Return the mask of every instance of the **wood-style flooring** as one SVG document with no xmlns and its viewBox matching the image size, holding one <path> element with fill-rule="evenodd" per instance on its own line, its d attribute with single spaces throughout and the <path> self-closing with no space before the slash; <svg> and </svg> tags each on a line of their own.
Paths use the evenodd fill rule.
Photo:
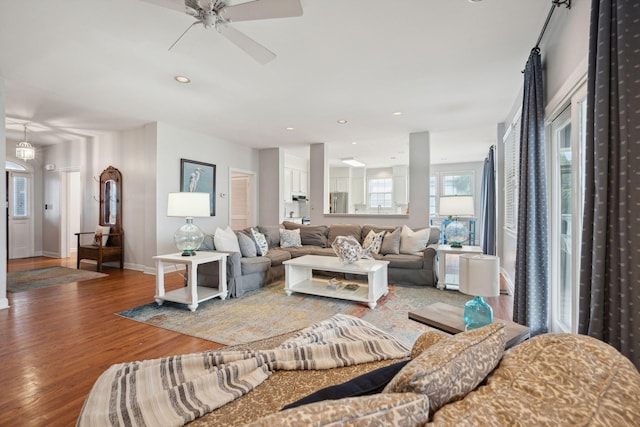
<svg viewBox="0 0 640 427">
<path fill-rule="evenodd" d="M 108 277 L 15 293 L 8 293 L 10 308 L 0 311 L 0 426 L 73 426 L 87 395 L 98 376 L 112 364 L 128 361 L 141 360 L 219 348 L 221 345 L 119 317 L 114 313 L 153 301 L 155 290 L 155 276 L 133 271 L 104 267 Z M 59 259 L 36 257 L 8 262 L 8 271 L 17 271 L 58 265 L 75 268 L 75 258 Z M 512 297 L 502 296 L 488 300 L 494 307 L 496 317 L 510 318 Z M 165 283 L 169 291 L 182 285 L 182 276 L 178 273 L 167 274 Z M 95 265 L 82 264 L 82 269 L 95 270 Z"/>
</svg>

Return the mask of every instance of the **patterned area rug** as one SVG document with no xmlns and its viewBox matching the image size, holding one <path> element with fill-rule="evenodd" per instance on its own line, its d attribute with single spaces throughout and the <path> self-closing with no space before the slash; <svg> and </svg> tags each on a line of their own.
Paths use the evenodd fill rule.
<svg viewBox="0 0 640 427">
<path fill-rule="evenodd" d="M 412 345 L 419 335 L 429 327 L 408 319 L 408 312 L 436 302 L 442 302 L 461 307 L 471 298 L 456 291 L 440 290 L 430 287 L 390 285 L 388 294 L 380 299 L 375 309 L 371 310 L 366 304 L 330 298 L 295 293 L 290 296 L 285 295 L 283 281 L 246 294 L 242 298 L 222 300 L 217 298 L 200 304 L 196 312 L 192 312 L 183 304 L 166 302 L 160 307 L 155 302 L 124 311 L 116 314 L 124 317 L 181 333 L 228 345 L 234 345 L 262 339 L 303 328 L 339 313 L 347 314 L 361 318 L 390 333 L 408 345 Z"/>
<path fill-rule="evenodd" d="M 108 276 L 107 274 L 83 270 L 79 270 L 63 267 L 54 266 L 36 269 L 7 273 L 7 292 L 19 292 L 74 282 L 104 277 Z"/>
</svg>

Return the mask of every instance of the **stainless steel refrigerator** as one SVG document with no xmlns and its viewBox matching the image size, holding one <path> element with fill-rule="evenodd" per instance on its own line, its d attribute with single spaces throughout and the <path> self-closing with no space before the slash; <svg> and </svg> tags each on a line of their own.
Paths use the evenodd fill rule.
<svg viewBox="0 0 640 427">
<path fill-rule="evenodd" d="M 348 213 L 348 192 L 331 192 L 330 195 L 330 213 Z"/>
</svg>

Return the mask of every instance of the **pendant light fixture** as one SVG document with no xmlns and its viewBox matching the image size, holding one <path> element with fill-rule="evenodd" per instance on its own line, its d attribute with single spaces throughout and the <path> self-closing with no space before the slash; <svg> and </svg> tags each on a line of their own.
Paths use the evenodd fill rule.
<svg viewBox="0 0 640 427">
<path fill-rule="evenodd" d="M 35 158 L 35 150 L 33 146 L 27 141 L 27 126 L 25 123 L 24 128 L 24 140 L 16 146 L 16 157 L 23 160 L 29 160 Z"/>
</svg>

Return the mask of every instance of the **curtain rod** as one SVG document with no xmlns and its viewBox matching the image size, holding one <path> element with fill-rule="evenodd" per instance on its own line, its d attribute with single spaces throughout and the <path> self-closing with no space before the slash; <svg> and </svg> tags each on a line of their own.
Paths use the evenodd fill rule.
<svg viewBox="0 0 640 427">
<path fill-rule="evenodd" d="M 542 39 L 547 27 L 550 20 L 556 7 L 560 7 L 561 5 L 565 5 L 568 10 L 571 6 L 571 0 L 552 0 L 552 5 L 550 9 L 545 22 L 540 33 L 536 43 L 531 52 L 539 51 L 539 45 Z"/>
</svg>

